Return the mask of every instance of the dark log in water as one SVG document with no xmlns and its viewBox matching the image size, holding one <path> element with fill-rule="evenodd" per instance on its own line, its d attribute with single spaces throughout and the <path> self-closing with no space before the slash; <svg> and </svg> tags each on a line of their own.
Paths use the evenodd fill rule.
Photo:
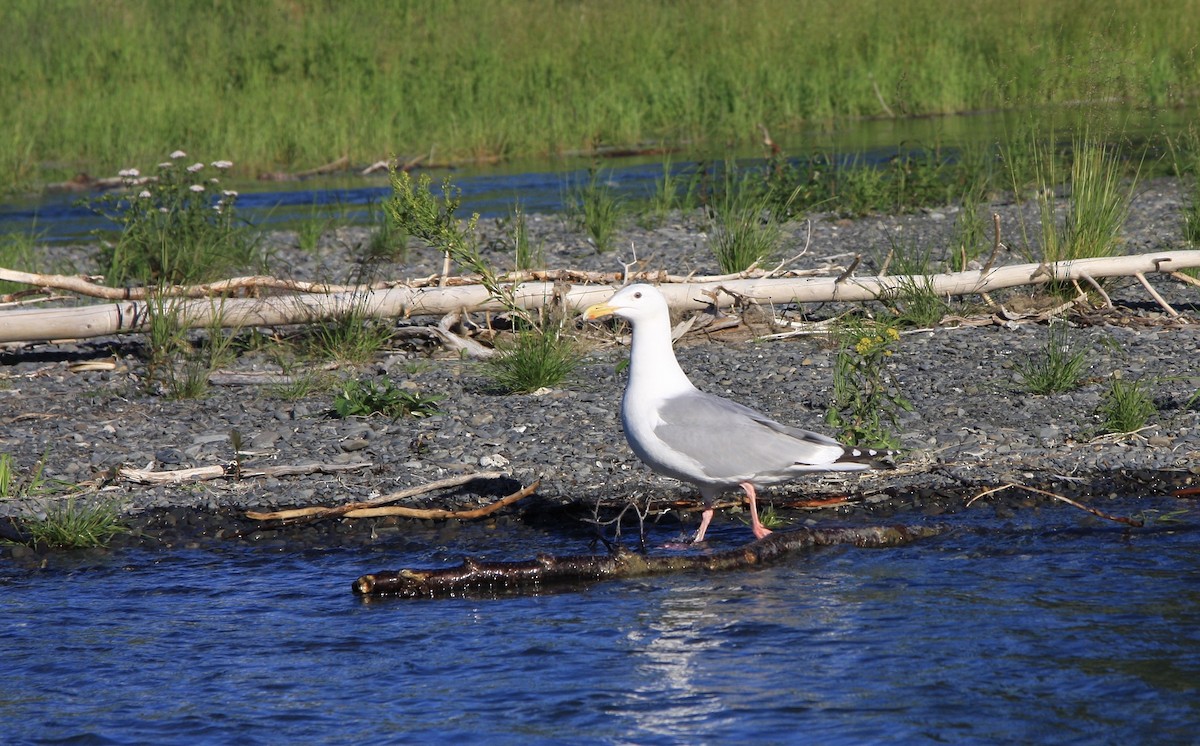
<svg viewBox="0 0 1200 746">
<path fill-rule="evenodd" d="M 647 555 L 619 549 L 607 555 L 539 556 L 531 560 L 512 562 L 486 562 L 467 557 L 459 566 L 433 569 L 408 569 L 367 574 L 357 579 L 352 586 L 354 593 L 368 598 L 389 596 L 412 598 L 484 597 L 568 590 L 585 586 L 598 581 L 695 570 L 720 571 L 752 567 L 775 561 L 788 554 L 815 547 L 843 544 L 875 548 L 898 546 L 942 533 L 945 527 L 928 526 L 866 526 L 841 528 L 805 529 L 774 533 L 763 539 L 720 553 Z"/>
</svg>

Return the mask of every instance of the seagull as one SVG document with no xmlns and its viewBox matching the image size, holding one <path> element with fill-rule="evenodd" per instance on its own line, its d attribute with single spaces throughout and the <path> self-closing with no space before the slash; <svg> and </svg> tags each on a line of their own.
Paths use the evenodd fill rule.
<svg viewBox="0 0 1200 746">
<path fill-rule="evenodd" d="M 593 320 L 613 315 L 630 322 L 633 326 L 629 373 L 621 407 L 621 421 L 630 448 L 653 471 L 697 486 L 704 504 L 701 523 L 691 543 L 702 543 L 714 513 L 713 505 L 721 493 L 740 487 L 748 498 L 752 530 L 757 540 L 772 533 L 758 519 L 756 487 L 788 482 L 810 472 L 864 470 L 883 465 L 878 459 L 889 452 L 847 447 L 822 434 L 784 425 L 749 407 L 697 389 L 680 366 L 673 351 L 668 303 L 660 291 L 648 284 L 632 284 L 618 291 L 606 302 L 588 307 L 583 318 Z"/>
</svg>

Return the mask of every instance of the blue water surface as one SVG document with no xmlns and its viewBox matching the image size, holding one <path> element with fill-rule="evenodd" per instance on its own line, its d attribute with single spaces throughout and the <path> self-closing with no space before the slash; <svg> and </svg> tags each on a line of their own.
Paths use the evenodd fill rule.
<svg viewBox="0 0 1200 746">
<path fill-rule="evenodd" d="M 1192 523 L 1131 531 L 1082 523 L 1076 511 L 1065 508 L 985 529 L 958 527 L 946 535 L 898 549 L 829 548 L 757 570 L 600 583 L 580 592 L 483 600 L 363 601 L 350 593 L 351 581 L 367 571 L 447 564 L 464 552 L 517 560 L 541 551 L 580 553 L 579 541 L 522 529 L 507 538 L 467 530 L 458 544 L 405 552 L 379 547 L 278 552 L 235 546 L 163 552 L 138 550 L 56 557 L 42 569 L 0 564 L 0 719 L 4 743 L 879 743 L 1196 743 L 1200 733 L 1200 533 Z M 718 530 L 718 548 L 744 539 L 744 526 Z"/>
</svg>

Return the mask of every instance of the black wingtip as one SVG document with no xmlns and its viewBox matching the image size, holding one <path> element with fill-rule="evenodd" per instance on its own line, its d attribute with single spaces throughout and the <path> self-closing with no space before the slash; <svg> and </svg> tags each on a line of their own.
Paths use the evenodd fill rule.
<svg viewBox="0 0 1200 746">
<path fill-rule="evenodd" d="M 839 462 L 860 463 L 868 465 L 874 468 L 892 469 L 897 468 L 894 459 L 902 453 L 897 450 L 877 449 L 855 446 L 847 446 L 841 458 L 837 459 Z"/>
</svg>

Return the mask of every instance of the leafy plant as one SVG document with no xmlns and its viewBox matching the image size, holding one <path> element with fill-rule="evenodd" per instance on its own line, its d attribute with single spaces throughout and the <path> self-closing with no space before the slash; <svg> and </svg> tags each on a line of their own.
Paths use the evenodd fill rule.
<svg viewBox="0 0 1200 746">
<path fill-rule="evenodd" d="M 1135 431 L 1144 426 L 1150 417 L 1157 413 L 1157 407 L 1148 389 L 1141 380 L 1125 380 L 1117 374 L 1110 378 L 1109 386 L 1102 396 L 1097 412 L 1102 421 L 1102 427 L 1109 433 L 1126 433 Z"/>
<path fill-rule="evenodd" d="M 215 161 L 209 167 L 200 161 L 184 167 L 185 152 L 175 151 L 169 160 L 158 164 L 155 177 L 143 177 L 137 169 L 124 169 L 120 173 L 127 191 L 119 194 L 109 194 L 88 202 L 88 207 L 118 225 L 120 234 L 114 243 L 106 243 L 100 257 L 110 282 L 116 284 L 131 282 L 165 285 L 199 282 L 231 274 L 252 264 L 257 246 L 236 216 L 237 191 L 219 190 L 219 178 L 204 176 L 207 167 L 222 172 L 233 165 L 228 161 Z"/>
<path fill-rule="evenodd" d="M 81 549 L 105 546 L 114 537 L 130 530 L 122 523 L 117 505 L 110 500 L 83 500 L 70 497 L 65 500 L 52 502 L 42 517 L 23 522 L 23 528 L 30 538 L 32 544 L 40 544 L 59 549 Z"/>
<path fill-rule="evenodd" d="M 1033 394 L 1045 394 L 1061 392 L 1076 388 L 1079 384 L 1087 359 L 1086 351 L 1074 349 L 1068 336 L 1065 322 L 1051 322 L 1047 342 L 1043 355 L 1017 364 L 1016 370 L 1025 388 Z"/>
<path fill-rule="evenodd" d="M 513 344 L 499 346 L 498 354 L 487 362 L 493 377 L 502 388 L 513 392 L 534 390 L 558 382 L 577 365 L 582 356 L 572 339 L 563 333 L 559 325 L 549 322 L 545 315 L 531 313 L 516 301 L 513 283 L 505 283 L 480 255 L 474 235 L 478 214 L 473 215 L 464 227 L 453 216 L 461 201 L 460 193 L 447 178 L 444 182 L 440 199 L 431 192 L 429 175 L 423 175 L 415 186 L 406 173 L 392 171 L 393 196 L 386 204 L 389 216 L 413 235 L 441 249 L 461 265 L 476 273 L 491 296 L 507 308 L 518 331 Z"/>
<path fill-rule="evenodd" d="M 400 388 L 387 378 L 372 380 L 348 379 L 343 385 L 341 390 L 334 397 L 333 404 L 334 410 L 339 417 L 361 416 L 365 417 L 380 414 L 396 419 L 403 416 L 423 417 L 438 413 L 437 403 L 446 397 L 442 395 L 426 395 Z"/>
<path fill-rule="evenodd" d="M 826 414 L 826 422 L 839 429 L 841 441 L 849 444 L 893 448 L 899 445 L 898 439 L 889 428 L 897 423 L 899 411 L 911 411 L 912 405 L 902 395 L 895 380 L 885 372 L 886 364 L 900 338 L 899 332 L 890 325 L 853 318 L 845 322 L 839 332 L 840 348 L 835 362 L 832 399 Z"/>
<path fill-rule="evenodd" d="M 560 327 L 554 324 L 545 324 L 540 328 L 524 328 L 517 331 L 512 341 L 497 344 L 497 354 L 485 362 L 489 375 L 498 386 L 509 393 L 529 393 L 544 387 L 554 386 L 566 379 L 579 365 L 582 359 L 582 353 L 575 341 L 566 335 Z"/>
</svg>

